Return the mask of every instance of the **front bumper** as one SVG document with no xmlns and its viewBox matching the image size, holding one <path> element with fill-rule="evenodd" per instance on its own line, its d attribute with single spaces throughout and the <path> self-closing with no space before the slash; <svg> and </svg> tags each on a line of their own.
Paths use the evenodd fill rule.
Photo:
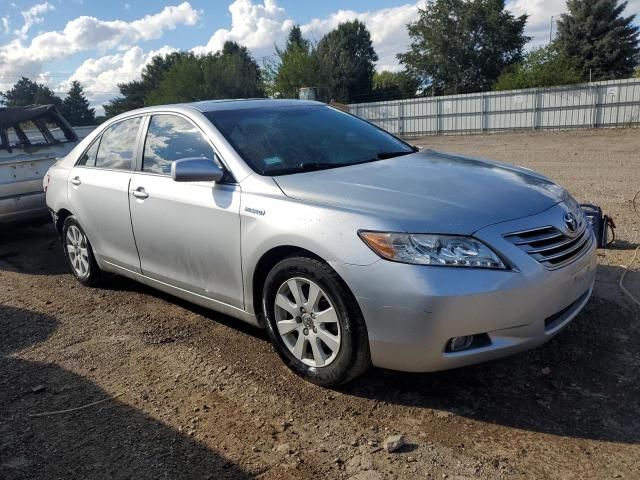
<svg viewBox="0 0 640 480">
<path fill-rule="evenodd" d="M 508 271 L 409 265 L 380 260 L 369 266 L 332 265 L 351 288 L 360 306 L 367 325 L 373 365 L 396 370 L 418 372 L 445 370 L 499 358 L 540 345 L 554 336 L 568 324 L 587 303 L 593 289 L 597 264 L 595 242 L 577 259 L 560 269 L 548 270 L 524 252 L 503 238 L 504 233 L 549 222 L 547 217 L 558 218 L 556 207 L 538 216 L 491 226 L 477 232 L 473 235 L 491 245 L 514 264 L 515 269 Z M 444 349 L 452 337 L 487 334 L 491 343 L 458 352 L 448 352 Z"/>
</svg>

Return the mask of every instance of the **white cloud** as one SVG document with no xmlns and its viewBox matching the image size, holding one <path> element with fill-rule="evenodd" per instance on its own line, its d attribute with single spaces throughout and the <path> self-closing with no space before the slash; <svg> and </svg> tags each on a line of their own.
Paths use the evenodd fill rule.
<svg viewBox="0 0 640 480">
<path fill-rule="evenodd" d="M 28 33 L 32 26 L 42 23 L 44 19 L 43 15 L 47 12 L 55 10 L 54 6 L 47 2 L 41 4 L 37 4 L 28 9 L 21 12 L 24 21 L 23 25 L 19 30 L 15 30 L 14 33 L 21 38 L 26 39 Z"/>
<path fill-rule="evenodd" d="M 66 92 L 73 80 L 79 81 L 82 85 L 92 106 L 100 108 L 103 103 L 119 95 L 117 84 L 139 79 L 144 66 L 156 55 L 165 55 L 176 50 L 168 46 L 155 50 L 144 52 L 141 47 L 135 46 L 125 52 L 89 59 L 83 62 L 69 78 L 60 84 L 59 88 L 60 92 Z"/>
<path fill-rule="evenodd" d="M 281 42 L 286 36 L 295 23 L 288 15 L 284 8 L 279 7 L 275 0 L 264 0 L 264 4 L 255 3 L 251 0 L 236 0 L 227 7 L 231 15 L 231 29 L 218 29 L 211 37 L 206 45 L 194 47 L 193 51 L 197 53 L 214 52 L 220 50 L 226 41 L 235 41 L 247 47 L 257 56 L 273 53 L 274 45 Z"/>
<path fill-rule="evenodd" d="M 199 20 L 200 12 L 192 8 L 188 1 L 176 6 L 167 6 L 161 12 L 130 22 L 120 20 L 108 21 L 103 21 L 94 17 L 82 16 L 68 22 L 63 30 L 46 32 L 34 37 L 28 46 L 23 45 L 20 40 L 15 40 L 5 47 L 0 47 L 0 69 L 4 64 L 23 59 L 35 62 L 43 62 L 65 57 L 78 52 L 89 50 L 104 50 L 113 49 L 123 44 L 134 44 L 138 42 L 160 38 L 168 30 L 173 30 L 179 25 L 193 25 Z"/>
<path fill-rule="evenodd" d="M 9 34 L 10 30 L 10 18 L 7 14 L 7 16 L 3 16 L 1 20 L 2 20 L 3 33 L 6 35 L 7 34 Z"/>
<path fill-rule="evenodd" d="M 172 30 L 181 25 L 195 25 L 199 19 L 201 12 L 192 8 L 188 1 L 176 6 L 168 6 L 158 13 L 129 22 L 120 20 L 104 21 L 94 17 L 82 16 L 68 22 L 63 30 L 46 32 L 34 37 L 27 46 L 21 39 L 15 39 L 4 45 L 0 45 L 0 69 L 3 73 L 0 83 L 0 91 L 12 84 L 22 75 L 36 77 L 43 69 L 43 65 L 49 61 L 67 57 L 79 52 L 92 50 L 105 51 L 121 48 L 125 45 L 134 45 L 138 42 L 160 38 L 168 30 Z"/>
</svg>

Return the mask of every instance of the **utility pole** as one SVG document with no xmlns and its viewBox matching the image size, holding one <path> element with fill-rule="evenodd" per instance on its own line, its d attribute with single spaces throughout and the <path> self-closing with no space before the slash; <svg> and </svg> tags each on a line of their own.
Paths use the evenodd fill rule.
<svg viewBox="0 0 640 480">
<path fill-rule="evenodd" d="M 552 41 L 553 27 L 553 20 L 555 16 L 552 15 L 550 19 L 550 28 L 549 39 L 549 43 L 553 42 Z"/>
</svg>

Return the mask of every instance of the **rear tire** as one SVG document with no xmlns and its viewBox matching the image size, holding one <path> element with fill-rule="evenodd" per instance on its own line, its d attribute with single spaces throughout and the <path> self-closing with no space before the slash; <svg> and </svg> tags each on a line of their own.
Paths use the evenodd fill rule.
<svg viewBox="0 0 640 480">
<path fill-rule="evenodd" d="M 62 234 L 63 249 L 66 261 L 76 279 L 84 286 L 93 287 L 99 284 L 102 279 L 102 272 L 98 266 L 93 253 L 92 248 L 87 236 L 78 222 L 73 216 L 69 216 L 65 220 L 63 225 Z"/>
<path fill-rule="evenodd" d="M 286 365 L 298 375 L 311 382 L 323 386 L 334 386 L 346 383 L 365 372 L 371 366 L 368 338 L 364 319 L 355 299 L 344 282 L 330 266 L 314 258 L 303 256 L 293 256 L 284 259 L 274 266 L 267 276 L 263 291 L 263 310 L 270 339 Z"/>
</svg>

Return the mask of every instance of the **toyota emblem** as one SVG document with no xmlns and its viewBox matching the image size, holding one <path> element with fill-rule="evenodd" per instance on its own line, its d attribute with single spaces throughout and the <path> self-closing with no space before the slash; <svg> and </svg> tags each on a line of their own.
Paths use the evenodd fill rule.
<svg viewBox="0 0 640 480">
<path fill-rule="evenodd" d="M 577 231 L 578 227 L 578 221 L 575 215 L 571 212 L 567 212 L 564 216 L 564 219 L 567 230 L 571 233 L 575 233 Z"/>
</svg>

